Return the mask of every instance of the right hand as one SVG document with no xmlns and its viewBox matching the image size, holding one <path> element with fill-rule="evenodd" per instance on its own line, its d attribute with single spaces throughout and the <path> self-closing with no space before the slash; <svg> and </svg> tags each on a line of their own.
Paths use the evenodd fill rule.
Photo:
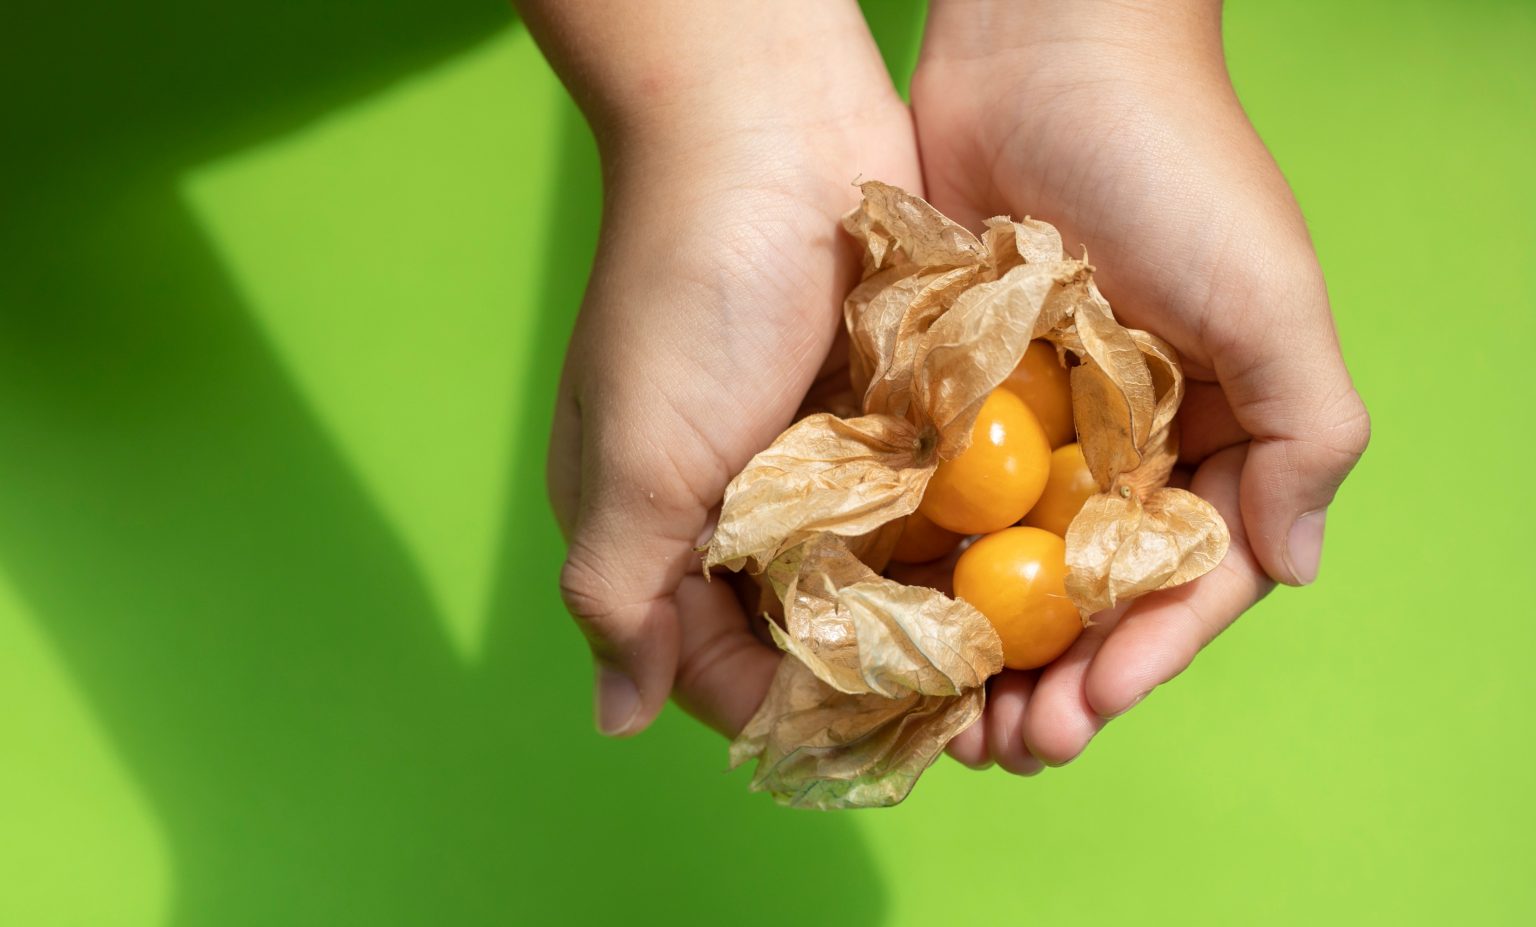
<svg viewBox="0 0 1536 927">
<path fill-rule="evenodd" d="M 1198 651 L 1278 582 L 1302 586 L 1316 578 L 1322 546 L 1323 513 L 1368 443 L 1370 418 L 1341 357 L 1321 271 L 1290 189 L 1242 111 L 1223 59 L 1218 0 L 1182 0 L 1137 6 L 1105 0 L 935 0 L 913 91 L 927 186 L 935 207 L 968 224 L 992 214 L 1033 215 L 1056 224 L 1070 247 L 1086 244 L 1105 295 L 1123 322 L 1158 334 L 1179 349 L 1187 376 L 1180 460 L 1192 474 L 1190 488 L 1221 510 L 1233 539 L 1223 564 L 1186 586 L 1151 594 L 1102 616 L 1064 656 L 1037 673 L 1008 672 L 994 680 L 985 719 L 951 743 L 951 754 L 975 766 L 991 760 L 1023 775 L 1072 760 L 1103 725 L 1186 668 Z"/>
</svg>

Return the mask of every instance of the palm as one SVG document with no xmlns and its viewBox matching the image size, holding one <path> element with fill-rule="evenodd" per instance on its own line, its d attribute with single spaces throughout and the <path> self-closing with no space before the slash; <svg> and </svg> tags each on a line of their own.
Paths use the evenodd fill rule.
<svg viewBox="0 0 1536 927">
<path fill-rule="evenodd" d="M 1216 505 L 1233 529 L 1233 551 L 1218 571 L 1186 588 L 1146 598 L 1123 623 L 1121 614 L 1104 615 L 1064 657 L 1040 672 L 1008 675 L 996 683 L 986 719 L 955 745 L 956 756 L 976 762 L 990 754 L 1021 773 L 1039 768 L 1030 756 L 1062 763 L 1079 753 L 1103 721 L 1182 669 L 1195 652 L 1271 584 L 1245 540 L 1241 507 L 1241 476 L 1250 436 L 1238 423 L 1222 385 L 1244 372 L 1223 369 L 1223 347 L 1244 322 L 1242 309 L 1260 283 L 1244 269 L 1275 254 L 1301 268 L 1302 286 L 1315 263 L 1287 188 L 1230 97 L 1160 106 L 1133 82 L 1119 93 L 1098 82 L 1073 87 L 1037 74 L 1038 101 L 1023 93 L 1002 111 L 927 106 L 921 80 L 914 97 L 928 193 L 937 207 L 972 225 L 990 214 L 1034 215 L 1059 226 L 1067 243 L 1086 247 L 1101 287 L 1124 322 L 1164 336 L 1182 353 L 1191 382 L 1181 421 L 1183 469 L 1176 476 Z M 1213 133 L 1213 122 L 1241 129 Z"/>
</svg>

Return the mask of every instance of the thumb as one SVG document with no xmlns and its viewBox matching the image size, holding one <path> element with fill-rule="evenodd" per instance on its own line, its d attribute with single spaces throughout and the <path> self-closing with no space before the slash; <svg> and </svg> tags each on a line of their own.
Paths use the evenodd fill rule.
<svg viewBox="0 0 1536 927">
<path fill-rule="evenodd" d="M 1251 548 L 1266 572 L 1277 581 L 1293 585 L 1307 585 L 1319 575 L 1326 512 L 1337 491 L 1366 448 L 1370 434 L 1370 418 L 1343 362 L 1320 278 L 1315 282 L 1315 311 L 1295 315 L 1270 324 L 1245 326 L 1245 333 L 1230 350 L 1217 353 L 1216 371 L 1238 422 L 1253 438 L 1241 478 L 1240 505 Z"/>
<path fill-rule="evenodd" d="M 587 639 L 593 655 L 595 678 L 594 711 L 598 729 L 608 736 L 626 736 L 641 731 L 652 722 L 669 698 L 677 668 L 680 630 L 675 594 L 684 575 L 696 565 L 695 542 L 706 515 L 691 496 L 681 500 L 664 488 L 676 481 L 664 479 L 650 459 L 657 451 L 590 420 L 576 426 L 580 429 L 579 493 L 569 530 L 569 547 L 560 578 L 561 597 Z"/>
</svg>

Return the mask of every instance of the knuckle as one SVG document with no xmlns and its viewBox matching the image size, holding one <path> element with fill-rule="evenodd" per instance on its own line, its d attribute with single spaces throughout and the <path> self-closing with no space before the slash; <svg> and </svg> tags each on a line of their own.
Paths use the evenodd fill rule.
<svg viewBox="0 0 1536 927">
<path fill-rule="evenodd" d="M 1342 481 L 1362 457 L 1371 439 L 1371 422 L 1369 413 L 1361 397 L 1353 387 L 1347 387 L 1328 399 L 1322 406 L 1316 418 L 1317 425 L 1305 442 L 1328 458 L 1322 461 L 1326 471 L 1338 482 Z"/>
<path fill-rule="evenodd" d="M 615 591 L 600 560 L 583 549 L 573 544 L 561 569 L 559 581 L 560 593 L 565 606 L 583 627 L 590 630 L 604 625 L 615 609 Z"/>
<path fill-rule="evenodd" d="M 611 558 L 577 541 L 572 544 L 560 572 L 559 585 L 562 600 L 596 656 L 613 660 L 626 660 L 632 657 L 638 645 L 657 630 L 670 593 L 664 587 L 632 589 L 625 580 L 616 582 L 617 575 Z"/>
<path fill-rule="evenodd" d="M 1372 428 L 1370 414 L 1363 400 L 1356 390 L 1350 389 L 1342 403 L 1341 416 L 1335 428 L 1342 448 L 1357 460 L 1361 457 L 1369 445 Z"/>
</svg>

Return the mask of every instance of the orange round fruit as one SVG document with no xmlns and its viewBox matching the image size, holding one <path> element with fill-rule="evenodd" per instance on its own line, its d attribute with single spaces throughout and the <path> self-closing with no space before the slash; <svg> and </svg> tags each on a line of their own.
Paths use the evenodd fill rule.
<svg viewBox="0 0 1536 927">
<path fill-rule="evenodd" d="M 915 564 L 926 563 L 944 557 L 956 548 L 964 536 L 940 527 L 919 512 L 913 512 L 905 521 L 901 534 L 891 554 L 891 560 L 898 563 Z"/>
<path fill-rule="evenodd" d="M 1048 480 L 1041 497 L 1022 521 L 1026 525 L 1049 531 L 1064 538 L 1071 523 L 1088 498 L 1098 493 L 1100 488 L 1088 468 L 1080 444 L 1072 443 L 1052 451 Z"/>
<path fill-rule="evenodd" d="M 1035 527 L 1013 527 L 981 538 L 960 555 L 953 576 L 955 596 L 973 606 L 987 618 L 1002 639 L 1004 665 L 1013 670 L 1033 669 L 1044 665 L 1062 655 L 1084 629 L 1077 609 L 1065 591 L 1065 542 L 1059 536 Z"/>
<path fill-rule="evenodd" d="M 1023 400 L 1035 415 L 1044 429 L 1052 449 L 1076 441 L 1072 407 L 1069 370 L 1060 362 L 1055 346 L 1044 340 L 1038 339 L 1031 342 L 1019 364 L 1002 385 Z"/>
<path fill-rule="evenodd" d="M 957 457 L 939 463 L 930 481 L 918 511 L 940 527 L 963 535 L 984 534 L 1016 524 L 1038 500 L 1049 474 L 1050 447 L 1043 429 L 1023 401 L 1007 390 L 996 389 L 987 397 L 972 430 L 970 446 Z"/>
</svg>

